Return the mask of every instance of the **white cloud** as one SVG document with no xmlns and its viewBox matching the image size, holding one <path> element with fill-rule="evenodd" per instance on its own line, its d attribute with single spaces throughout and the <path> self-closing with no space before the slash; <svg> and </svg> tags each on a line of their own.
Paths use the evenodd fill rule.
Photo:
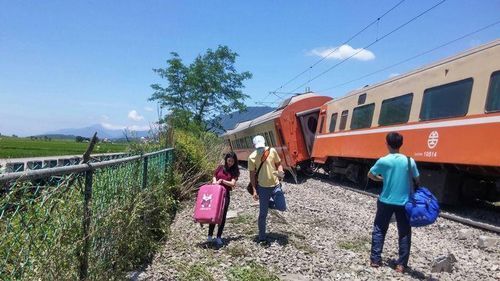
<svg viewBox="0 0 500 281">
<path fill-rule="evenodd" d="M 149 107 L 144 107 L 145 110 L 149 112 L 153 112 L 155 110 L 153 108 Z"/>
<path fill-rule="evenodd" d="M 140 121 L 144 119 L 144 117 L 139 114 L 136 110 L 131 110 L 128 114 L 128 118 L 134 121 Z"/>
<path fill-rule="evenodd" d="M 322 47 L 311 50 L 308 54 L 325 58 L 330 59 L 335 59 L 342 60 L 353 56 L 352 58 L 357 60 L 366 61 L 375 59 L 375 55 L 371 51 L 361 48 L 355 49 L 348 45 L 343 45 L 339 47 L 332 47 L 328 48 Z"/>
<path fill-rule="evenodd" d="M 398 73 L 391 73 L 389 76 L 389 78 L 392 78 L 397 76 L 401 74 Z"/>
</svg>

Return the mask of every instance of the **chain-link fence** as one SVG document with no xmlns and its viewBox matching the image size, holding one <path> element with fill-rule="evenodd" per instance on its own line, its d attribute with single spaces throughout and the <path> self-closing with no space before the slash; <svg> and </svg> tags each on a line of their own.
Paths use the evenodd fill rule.
<svg viewBox="0 0 500 281">
<path fill-rule="evenodd" d="M 172 175 L 173 149 L 166 149 L 156 152 L 108 161 L 64 167 L 0 175 L 0 280 L 69 280 L 80 279 L 99 280 L 122 279 L 124 272 L 147 261 L 155 244 L 165 231 L 165 220 L 169 219 L 170 198 L 167 182 Z"/>
</svg>

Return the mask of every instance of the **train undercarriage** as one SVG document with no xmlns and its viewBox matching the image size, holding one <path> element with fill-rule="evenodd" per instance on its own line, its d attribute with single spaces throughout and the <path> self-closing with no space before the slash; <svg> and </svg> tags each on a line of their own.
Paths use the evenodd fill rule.
<svg viewBox="0 0 500 281">
<path fill-rule="evenodd" d="M 418 163 L 420 175 L 420 180 L 421 186 L 425 186 L 429 188 L 438 199 L 440 203 L 448 205 L 459 205 L 478 200 L 484 201 L 497 207 L 500 207 L 500 169 L 493 167 L 487 167 L 445 164 L 425 163 Z M 301 165 L 300 171 L 306 175 L 311 176 L 321 168 L 331 177 L 349 181 L 356 184 L 359 188 L 364 189 L 381 188 L 381 184 L 368 180 L 367 175 L 369 168 L 373 165 L 375 161 L 368 159 L 357 159 L 332 157 L 324 164 L 320 165 L 312 162 Z"/>
</svg>

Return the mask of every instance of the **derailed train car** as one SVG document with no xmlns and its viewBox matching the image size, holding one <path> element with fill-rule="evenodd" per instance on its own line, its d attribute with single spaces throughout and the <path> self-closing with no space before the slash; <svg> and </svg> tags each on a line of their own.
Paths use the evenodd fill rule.
<svg viewBox="0 0 500 281">
<path fill-rule="evenodd" d="M 254 149 L 252 143 L 252 138 L 257 135 L 261 135 L 265 137 L 267 144 L 275 148 L 279 154 L 282 160 L 283 167 L 291 173 L 296 180 L 296 169 L 309 167 L 318 120 L 319 112 L 321 106 L 332 99 L 331 97 L 321 96 L 310 92 L 294 96 L 286 100 L 275 110 L 252 120 L 237 124 L 235 128 L 226 132 L 223 136 L 226 143 L 237 155 L 239 160 L 246 161 Z"/>
<path fill-rule="evenodd" d="M 336 99 L 311 93 L 296 96 L 287 100 L 276 110 L 252 120 L 241 123 L 223 135 L 227 145 L 238 154 L 239 159 L 245 161 L 253 150 L 252 137 L 259 134 L 264 136 L 268 144 L 277 148 L 284 166 L 296 178 L 296 170 L 321 167 L 331 175 L 341 175 L 362 186 L 366 186 L 368 168 L 379 158 L 386 154 L 385 137 L 388 132 L 398 131 L 405 137 L 401 152 L 414 158 L 417 162 L 421 172 L 421 182 L 436 194 L 440 202 L 453 204 L 465 199 L 478 198 L 500 202 L 500 39 L 492 42 L 416 70 L 352 92 L 344 97 Z"/>
<path fill-rule="evenodd" d="M 499 201 L 500 177 L 500 39 L 490 43 L 414 71 L 353 92 L 343 98 L 332 100 L 321 107 L 320 122 L 325 125 L 318 127 L 312 153 L 313 162 L 323 165 L 331 174 L 341 174 L 356 182 L 364 183 L 368 169 L 376 159 L 386 154 L 385 137 L 388 132 L 397 131 L 405 137 L 401 153 L 411 156 L 417 161 L 421 171 L 421 182 L 432 189 L 442 203 L 455 203 L 467 197 L 481 197 L 495 201 Z"/>
</svg>

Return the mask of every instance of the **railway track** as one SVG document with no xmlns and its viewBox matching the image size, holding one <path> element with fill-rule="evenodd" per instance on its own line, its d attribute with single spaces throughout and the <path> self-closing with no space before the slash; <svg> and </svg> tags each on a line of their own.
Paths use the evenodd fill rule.
<svg viewBox="0 0 500 281">
<path fill-rule="evenodd" d="M 483 230 L 498 234 L 500 234 L 500 226 L 488 223 L 477 221 L 473 219 L 464 217 L 453 213 L 445 210 L 444 212 L 442 209 L 439 215 L 442 218 L 454 221 L 459 223 L 477 228 Z M 348 186 L 351 184 L 347 183 L 333 180 L 323 173 L 317 172 L 314 177 L 317 178 L 328 181 L 333 184 L 337 185 L 342 188 L 355 192 L 376 198 L 378 198 L 378 195 L 372 192 L 366 191 L 353 186 Z"/>
</svg>

